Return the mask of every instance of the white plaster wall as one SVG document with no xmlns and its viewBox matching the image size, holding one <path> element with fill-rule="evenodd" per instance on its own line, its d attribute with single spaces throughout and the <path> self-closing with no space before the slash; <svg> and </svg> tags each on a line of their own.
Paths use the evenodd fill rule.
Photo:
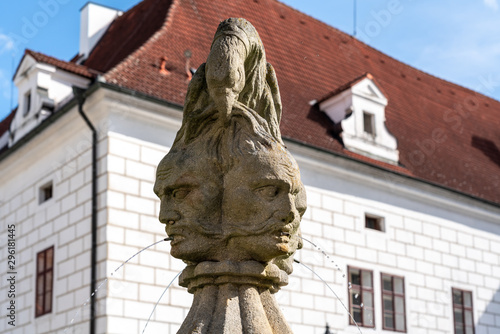
<svg viewBox="0 0 500 334">
<path fill-rule="evenodd" d="M 159 202 L 152 190 L 155 178 L 156 166 L 168 151 L 165 147 L 115 133 L 109 133 L 108 177 L 109 181 L 109 190 L 107 195 L 108 215 L 107 235 L 108 247 L 108 272 L 113 272 L 123 261 L 143 248 L 165 238 L 164 226 L 158 220 Z M 165 288 L 185 266 L 181 261 L 169 256 L 170 246 L 168 242 L 163 242 L 140 254 L 116 273 L 110 281 L 108 292 L 109 306 L 107 333 L 141 333 L 148 319 Z M 175 333 L 186 315 L 193 298 L 184 289 L 179 287 L 176 279 L 174 284 L 162 298 L 147 327 L 148 333 Z"/>
<path fill-rule="evenodd" d="M 73 318 L 76 330 L 83 330 L 87 327 L 89 315 L 88 306 L 79 308 L 90 295 L 90 255 L 91 173 L 90 132 L 75 109 L 64 116 L 58 122 L 8 157 L 0 162 L 0 191 L 1 249 L 5 250 L 8 224 L 16 224 L 16 263 L 17 267 L 16 298 L 17 315 L 15 328 L 9 327 L 6 321 L 0 322 L 0 333 L 61 333 Z M 54 245 L 54 281 L 53 312 L 35 319 L 36 253 Z M 108 141 L 102 137 L 99 143 L 99 184 L 100 201 L 107 182 L 102 168 Z M 53 198 L 39 205 L 39 187 L 50 181 L 53 181 Z M 99 217 L 107 216 L 102 200 L 99 204 Z M 1 306 L 7 304 L 7 295 L 2 293 L 0 299 Z M 6 251 L 0 254 L 1 261 L 6 264 Z M 101 255 L 103 250 L 102 239 L 98 238 Z M 6 282 L 2 279 L 1 285 L 4 292 Z"/>
</svg>

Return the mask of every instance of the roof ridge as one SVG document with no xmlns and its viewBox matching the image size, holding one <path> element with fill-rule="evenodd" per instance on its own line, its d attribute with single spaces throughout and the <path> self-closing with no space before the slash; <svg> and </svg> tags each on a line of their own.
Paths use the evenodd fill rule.
<svg viewBox="0 0 500 334">
<path fill-rule="evenodd" d="M 319 99 L 318 99 L 317 103 L 323 102 L 324 101 L 350 88 L 365 78 L 365 77 L 370 79 L 373 80 L 374 78 L 372 74 L 368 72 L 364 72 L 363 74 L 358 76 L 351 80 L 343 84 L 342 84 L 325 95 Z"/>
<path fill-rule="evenodd" d="M 101 73 L 84 65 L 74 63 L 74 62 L 63 60 L 50 55 L 27 48 L 26 47 L 25 52 L 18 65 L 14 73 L 12 80 L 14 79 L 26 55 L 30 55 L 32 57 L 38 62 L 46 63 L 54 66 L 63 70 L 77 74 L 87 77 L 92 77 L 96 76 Z"/>
</svg>

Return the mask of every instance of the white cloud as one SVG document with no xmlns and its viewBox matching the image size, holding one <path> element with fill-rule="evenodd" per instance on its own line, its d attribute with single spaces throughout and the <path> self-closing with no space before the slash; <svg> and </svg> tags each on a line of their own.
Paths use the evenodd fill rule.
<svg viewBox="0 0 500 334">
<path fill-rule="evenodd" d="M 7 51 L 14 49 L 14 42 L 11 37 L 2 33 L 0 33 L 0 54 L 1 54 Z"/>
<path fill-rule="evenodd" d="M 497 9 L 498 11 L 499 5 L 498 0 L 483 0 L 485 5 L 491 8 L 496 11 Z"/>
</svg>

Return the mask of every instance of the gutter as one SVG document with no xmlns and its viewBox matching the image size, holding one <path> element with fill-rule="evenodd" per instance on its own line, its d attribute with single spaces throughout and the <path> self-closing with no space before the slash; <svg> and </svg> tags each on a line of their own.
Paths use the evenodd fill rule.
<svg viewBox="0 0 500 334">
<path fill-rule="evenodd" d="M 92 195 L 91 200 L 91 205 L 92 209 L 91 214 L 91 282 L 90 291 L 91 295 L 90 308 L 90 334 L 96 334 L 96 298 L 95 294 L 97 275 L 97 131 L 86 115 L 83 110 L 83 106 L 86 96 L 84 96 L 85 90 L 77 87 L 73 86 L 73 94 L 77 101 L 78 105 L 78 111 L 87 125 L 90 129 L 92 133 L 92 180 L 91 191 Z"/>
</svg>

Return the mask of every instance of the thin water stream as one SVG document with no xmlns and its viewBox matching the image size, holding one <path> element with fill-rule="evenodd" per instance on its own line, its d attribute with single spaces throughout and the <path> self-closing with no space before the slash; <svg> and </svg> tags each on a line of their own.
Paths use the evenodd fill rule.
<svg viewBox="0 0 500 334">
<path fill-rule="evenodd" d="M 159 298 L 152 311 L 146 323 L 142 332 L 142 334 L 144 334 L 144 333 L 149 322 L 156 309 L 156 308 L 166 292 L 173 283 L 178 276 L 183 272 L 181 270 L 171 281 L 165 289 Z"/>
<path fill-rule="evenodd" d="M 311 272 L 322 281 L 338 300 L 346 311 L 356 326 L 360 334 L 363 333 L 346 306 L 335 292 L 326 281 L 311 268 L 298 260 L 293 260 L 297 263 L 300 264 Z M 92 296 L 96 294 L 109 279 L 110 278 L 105 278 L 91 294 L 91 296 L 83 303 L 70 322 L 70 324 L 65 328 L 64 333 L 66 333 L 82 310 L 89 302 Z M 114 271 L 110 273 L 110 277 L 111 277 L 126 264 L 144 251 L 162 242 L 172 240 L 172 238 L 165 238 L 150 245 L 140 250 L 118 266 Z M 342 274 L 342 278 L 346 276 L 345 274 L 336 262 L 322 249 L 310 240 L 301 237 L 301 239 L 307 242 L 324 255 L 328 260 Z M 172 279 L 160 296 L 153 309 L 143 329 L 142 334 L 144 334 L 149 323 L 157 307 L 164 295 L 182 271 L 181 271 Z M 351 286 L 351 282 L 349 282 L 349 289 Z"/>
<path fill-rule="evenodd" d="M 352 315 L 349 311 L 345 304 L 344 304 L 340 298 L 325 280 L 320 276 L 312 269 L 310 267 L 295 259 L 294 258 L 294 262 L 300 264 L 310 271 L 323 282 L 334 295 L 338 300 L 346 311 L 351 319 L 354 323 L 358 330 L 360 334 L 362 334 L 362 332 L 356 321 L 354 319 Z"/>
<path fill-rule="evenodd" d="M 341 273 L 343 278 L 345 278 L 346 275 L 345 274 L 338 264 L 320 247 L 311 241 L 302 237 L 303 236 L 299 236 L 301 239 L 311 244 L 317 250 L 322 253 L 329 262 L 334 265 L 338 272 L 339 271 Z"/>
<path fill-rule="evenodd" d="M 346 311 L 353 322 L 357 328 L 360 334 L 363 334 L 360 328 L 347 307 L 336 293 L 324 279 L 316 273 L 313 269 L 299 261 L 294 258 L 294 262 L 300 264 L 310 271 L 323 282 L 334 295 L 338 300 Z M 328 261 L 334 265 L 337 270 L 341 273 L 344 279 L 346 275 L 342 270 L 338 264 L 321 248 L 311 241 L 300 236 L 301 239 L 307 242 L 313 246 L 317 250 L 323 254 Z M 351 290 L 352 286 L 351 282 L 348 282 L 348 289 Z"/>
<path fill-rule="evenodd" d="M 69 324 L 65 329 L 63 333 L 67 333 L 68 330 L 74 322 L 76 318 L 79 314 L 82 309 L 88 304 L 90 300 L 101 288 L 109 279 L 110 278 L 105 278 L 91 294 L 87 300 L 86 299 L 84 303 L 82 303 L 80 307 L 73 317 Z M 162 242 L 172 240 L 172 238 L 165 238 L 152 244 L 142 249 L 130 257 L 119 266 L 112 272 L 111 271 L 110 276 L 112 276 L 120 269 L 131 260 L 138 255 L 144 251 Z M 168 288 L 172 284 L 173 280 L 165 290 L 164 294 Z M 180 273 L 176 276 L 177 277 Z"/>
</svg>

